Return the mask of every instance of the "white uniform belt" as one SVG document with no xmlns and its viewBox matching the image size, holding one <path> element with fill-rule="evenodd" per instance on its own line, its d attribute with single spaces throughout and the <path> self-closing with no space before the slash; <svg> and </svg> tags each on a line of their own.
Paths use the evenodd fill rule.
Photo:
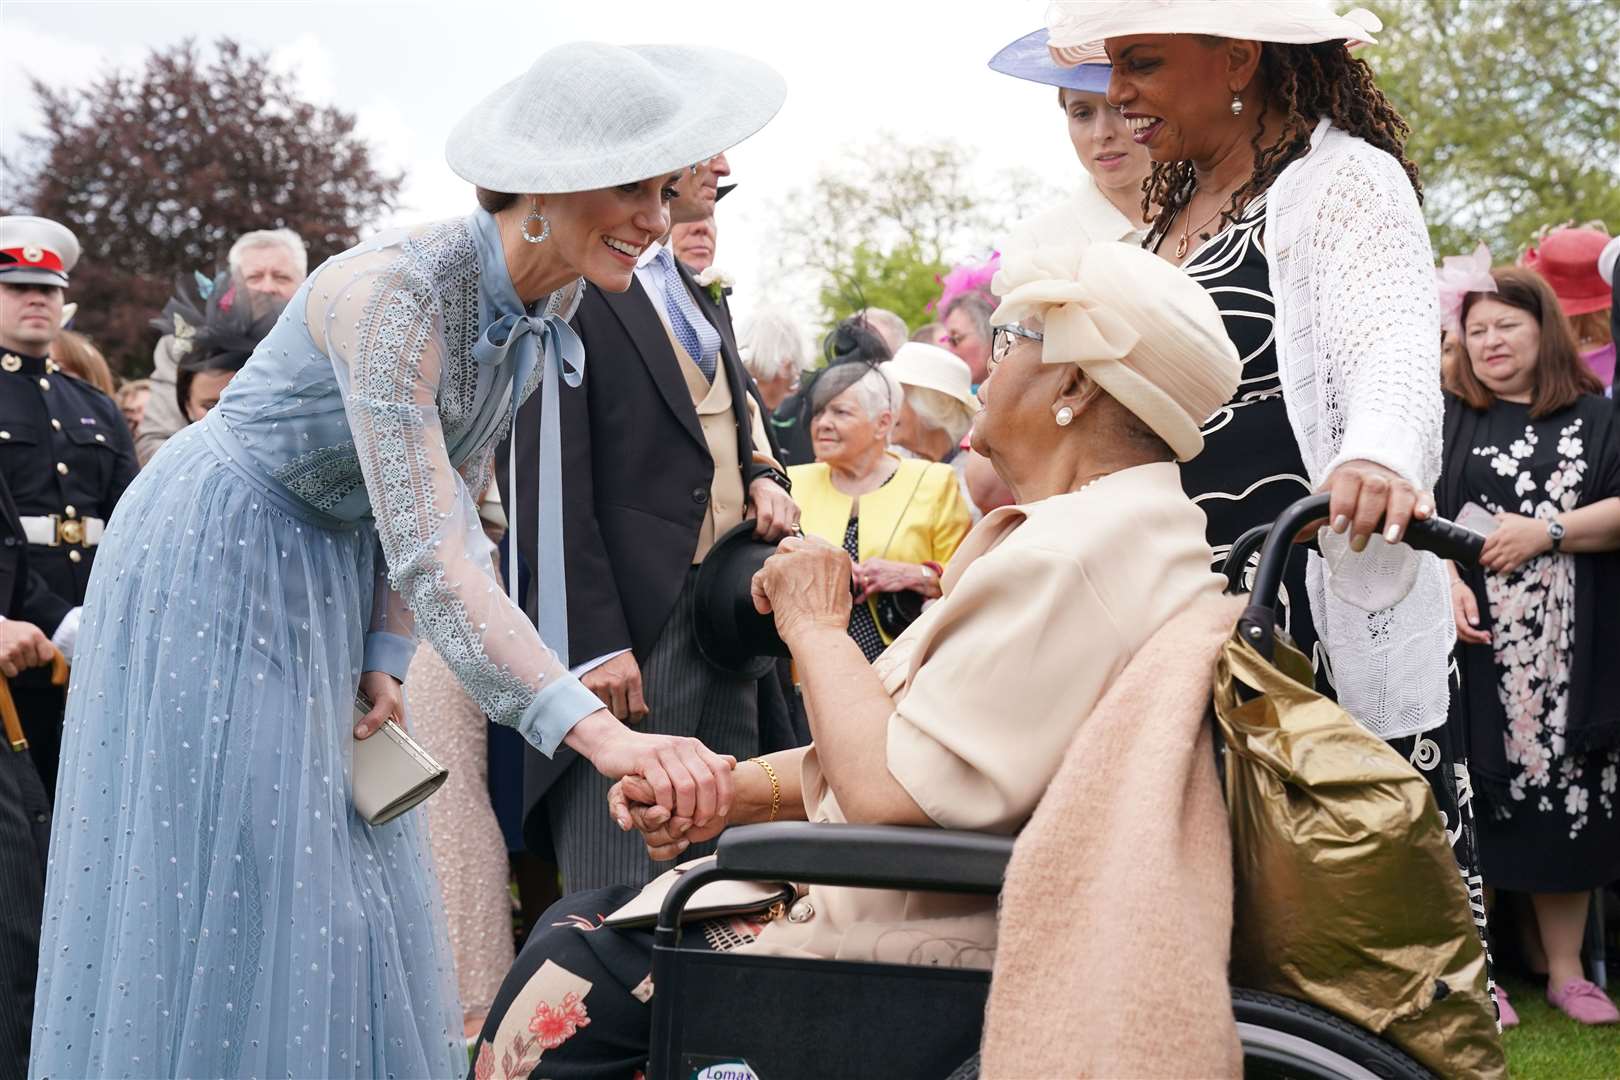
<svg viewBox="0 0 1620 1080">
<path fill-rule="evenodd" d="M 42 516 L 20 516 L 28 543 L 46 546 L 74 545 L 83 546 L 94 546 L 100 544 L 106 524 L 103 519 L 92 517 L 65 518 L 59 515 Z"/>
</svg>

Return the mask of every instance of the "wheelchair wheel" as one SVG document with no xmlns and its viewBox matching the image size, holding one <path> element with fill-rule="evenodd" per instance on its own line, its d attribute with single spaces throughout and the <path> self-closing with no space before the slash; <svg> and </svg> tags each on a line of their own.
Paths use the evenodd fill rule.
<svg viewBox="0 0 1620 1080">
<path fill-rule="evenodd" d="M 1274 994 L 1233 987 L 1231 994 L 1242 1048 L 1245 1080 L 1433 1080 L 1432 1074 L 1392 1044 L 1320 1008 Z"/>
</svg>

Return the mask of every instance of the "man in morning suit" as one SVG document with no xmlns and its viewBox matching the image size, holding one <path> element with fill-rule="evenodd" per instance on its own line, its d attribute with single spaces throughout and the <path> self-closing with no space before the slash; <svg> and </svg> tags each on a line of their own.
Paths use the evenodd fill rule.
<svg viewBox="0 0 1620 1080">
<path fill-rule="evenodd" d="M 691 590 L 696 570 L 717 537 L 752 514 L 762 539 L 778 540 L 798 522 L 785 475 L 772 456 L 727 312 L 674 257 L 666 238 L 642 251 L 630 290 L 614 295 L 588 285 L 572 324 L 584 342 L 587 361 L 582 385 L 559 392 L 569 663 L 618 718 L 651 731 L 695 736 L 716 751 L 746 758 L 760 753 L 758 680 L 712 667 L 699 653 L 691 628 Z M 525 764 L 525 841 L 536 852 L 554 851 L 566 892 L 614 884 L 640 885 L 658 873 L 636 835 L 621 833 L 605 812 L 606 786 L 587 764 L 528 753 Z M 516 429 L 516 478 L 502 477 L 503 502 L 518 514 L 519 560 L 536 566 L 537 468 L 540 395 L 519 413 Z M 720 154 L 685 174 L 669 207 L 672 224 L 712 216 L 718 180 L 730 171 Z M 530 587 L 526 600 L 531 617 L 537 617 L 538 589 Z"/>
</svg>

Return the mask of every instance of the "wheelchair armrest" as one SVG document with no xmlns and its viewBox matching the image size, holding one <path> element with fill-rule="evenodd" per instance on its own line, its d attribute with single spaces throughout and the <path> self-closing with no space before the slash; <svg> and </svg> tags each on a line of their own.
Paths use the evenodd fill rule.
<svg viewBox="0 0 1620 1080">
<path fill-rule="evenodd" d="M 730 876 L 843 886 L 988 894 L 999 893 L 1014 841 L 1012 837 L 938 828 L 797 822 L 778 822 L 729 828 L 719 838 L 716 867 Z"/>
</svg>

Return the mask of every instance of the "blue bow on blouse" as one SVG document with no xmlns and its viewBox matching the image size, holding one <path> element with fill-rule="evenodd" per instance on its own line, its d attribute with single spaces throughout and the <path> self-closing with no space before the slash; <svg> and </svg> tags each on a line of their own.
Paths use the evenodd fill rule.
<svg viewBox="0 0 1620 1080">
<path fill-rule="evenodd" d="M 542 639 L 558 656 L 565 667 L 569 665 L 559 404 L 560 382 L 577 389 L 582 383 L 585 360 L 584 344 L 568 323 L 556 315 L 543 316 L 506 312 L 484 329 L 471 352 L 480 366 L 511 365 L 510 408 L 513 429 L 509 433 L 508 483 L 516 491 L 515 428 L 523 391 L 537 363 L 544 363 L 541 379 L 541 420 L 539 438 L 537 563 L 532 584 L 538 598 L 538 627 Z M 514 495 L 512 507 L 507 508 L 509 559 L 507 578 L 508 595 L 517 602 L 518 501 Z"/>
</svg>

